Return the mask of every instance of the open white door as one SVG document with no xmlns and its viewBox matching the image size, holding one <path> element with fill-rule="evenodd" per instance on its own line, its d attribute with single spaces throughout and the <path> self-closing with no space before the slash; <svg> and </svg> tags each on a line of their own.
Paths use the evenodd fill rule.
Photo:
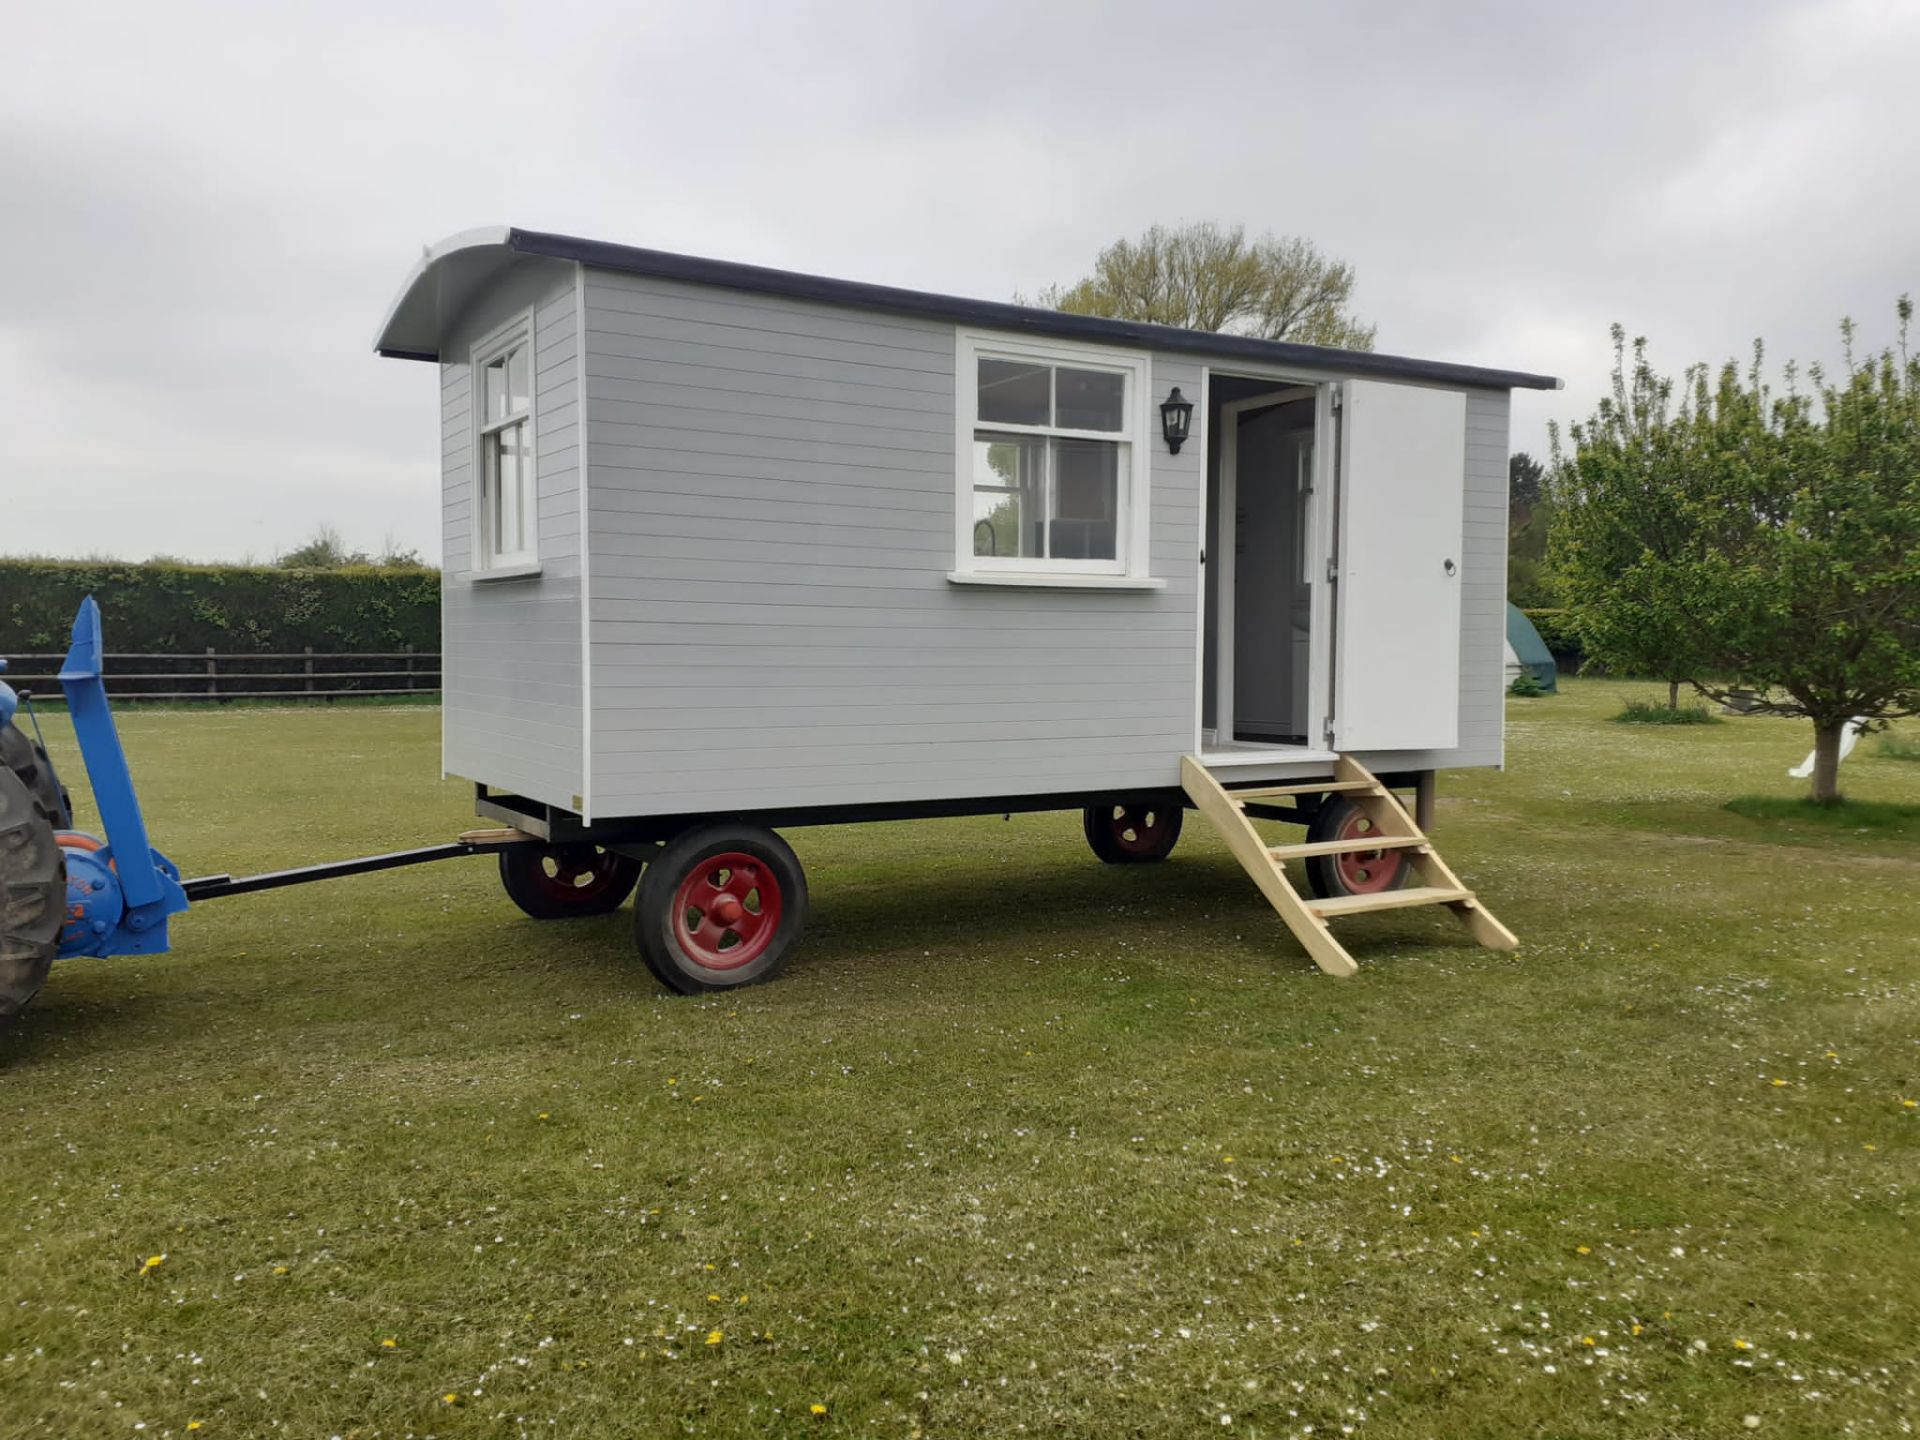
<svg viewBox="0 0 1920 1440">
<path fill-rule="evenodd" d="M 1465 450 L 1465 396 L 1457 392 L 1371 381 L 1350 381 L 1343 386 L 1333 710 L 1334 747 L 1344 752 L 1449 749 L 1458 744 L 1459 679 Z"/>
</svg>

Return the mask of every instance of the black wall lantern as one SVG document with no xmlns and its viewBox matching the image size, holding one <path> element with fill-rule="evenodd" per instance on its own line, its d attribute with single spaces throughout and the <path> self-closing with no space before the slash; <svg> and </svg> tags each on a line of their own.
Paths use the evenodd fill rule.
<svg viewBox="0 0 1920 1440">
<path fill-rule="evenodd" d="M 1163 426 L 1163 435 L 1172 454 L 1178 454 L 1184 441 L 1189 437 L 1193 403 L 1184 399 L 1177 385 L 1160 407 Z"/>
</svg>

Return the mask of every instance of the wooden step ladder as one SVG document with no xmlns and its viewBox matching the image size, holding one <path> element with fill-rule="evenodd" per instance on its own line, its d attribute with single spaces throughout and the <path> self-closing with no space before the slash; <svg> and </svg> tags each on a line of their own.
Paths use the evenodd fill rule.
<svg viewBox="0 0 1920 1440">
<path fill-rule="evenodd" d="M 1327 921 L 1360 913 L 1442 904 L 1460 918 L 1480 945 L 1499 950 L 1517 949 L 1517 938 L 1486 910 L 1437 854 L 1429 840 L 1392 792 L 1354 759 L 1338 757 L 1332 779 L 1229 790 L 1193 756 L 1185 756 L 1181 766 L 1183 789 L 1209 821 L 1272 906 L 1323 972 L 1350 977 L 1358 969 L 1353 959 L 1332 934 Z M 1287 859 L 1388 849 L 1407 850 L 1418 883 L 1401 889 L 1320 899 L 1298 893 L 1283 868 Z M 1373 829 L 1361 838 L 1273 846 L 1253 827 L 1245 806 L 1277 798 L 1331 793 L 1349 796 L 1371 820 Z"/>
</svg>

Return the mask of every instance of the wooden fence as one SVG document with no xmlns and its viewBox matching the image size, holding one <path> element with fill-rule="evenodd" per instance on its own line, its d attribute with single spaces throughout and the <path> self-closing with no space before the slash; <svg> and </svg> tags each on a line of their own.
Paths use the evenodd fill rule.
<svg viewBox="0 0 1920 1440">
<path fill-rule="evenodd" d="M 114 700 L 227 701 L 238 699 L 330 700 L 346 696 L 435 696 L 440 690 L 440 654 L 407 650 L 392 652 L 320 652 L 308 647 L 299 653 L 219 652 L 211 647 L 200 653 L 111 653 L 105 656 L 104 675 L 109 696 Z M 32 654 L 13 657 L 3 678 L 14 687 L 50 701 L 61 696 L 58 675 L 65 654 Z"/>
</svg>

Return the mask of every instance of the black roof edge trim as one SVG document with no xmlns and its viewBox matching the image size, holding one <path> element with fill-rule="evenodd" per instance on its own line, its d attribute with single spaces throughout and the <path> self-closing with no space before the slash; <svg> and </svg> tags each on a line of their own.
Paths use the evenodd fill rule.
<svg viewBox="0 0 1920 1440">
<path fill-rule="evenodd" d="M 1484 388 L 1556 390 L 1561 384 L 1555 377 L 1453 363 L 1252 338 L 931 293 L 513 228 L 507 242 L 517 252 L 576 262 L 587 266 L 845 306 L 947 319 L 1011 331 L 1344 372 L 1351 375 L 1423 380 Z"/>
<path fill-rule="evenodd" d="M 440 356 L 436 353 L 432 353 L 386 348 L 381 348 L 376 351 L 377 357 L 438 363 Z"/>
</svg>

